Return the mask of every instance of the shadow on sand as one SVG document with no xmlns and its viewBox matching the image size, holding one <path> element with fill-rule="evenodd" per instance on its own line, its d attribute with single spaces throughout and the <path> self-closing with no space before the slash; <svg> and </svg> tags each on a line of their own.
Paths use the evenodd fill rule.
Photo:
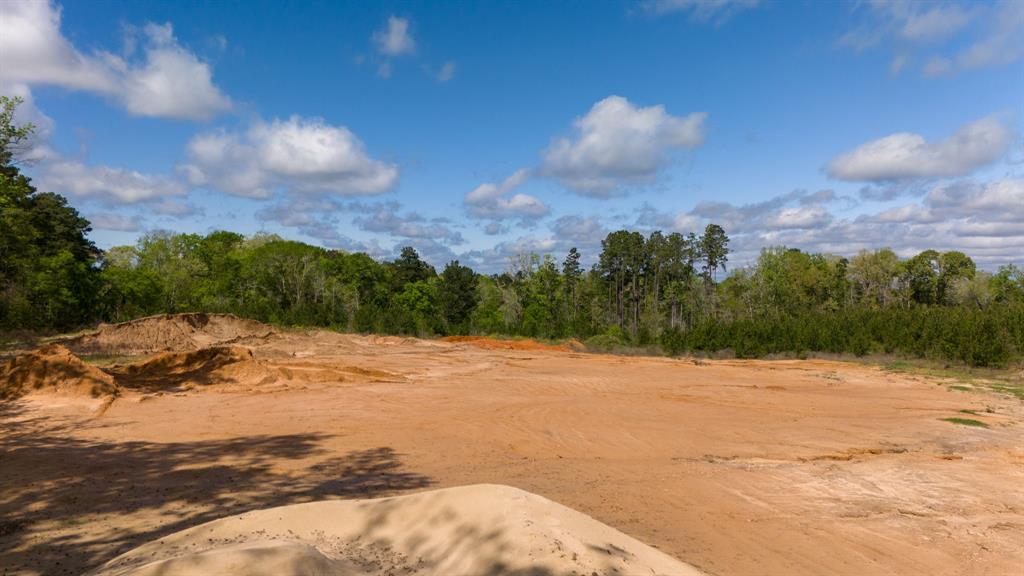
<svg viewBox="0 0 1024 576">
<path fill-rule="evenodd" d="M 250 510 L 330 498 L 372 498 L 431 486 L 432 478 L 402 469 L 401 454 L 386 446 L 334 455 L 319 447 L 325 434 L 266 435 L 183 443 L 119 442 L 83 439 L 70 433 L 79 423 L 61 423 L 42 417 L 28 417 L 17 403 L 0 403 L 0 574 L 80 574 L 125 551 L 153 539 L 218 518 Z M 98 527 L 107 517 L 140 514 L 129 529 Z M 315 463 L 297 471 L 283 471 L 274 463 L 311 460 Z"/>
</svg>

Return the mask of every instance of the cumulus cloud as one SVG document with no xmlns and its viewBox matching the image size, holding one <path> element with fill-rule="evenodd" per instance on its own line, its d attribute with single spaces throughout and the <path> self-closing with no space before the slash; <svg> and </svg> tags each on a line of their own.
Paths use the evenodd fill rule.
<svg viewBox="0 0 1024 576">
<path fill-rule="evenodd" d="M 304 119 L 293 115 L 290 119 L 255 123 L 246 132 L 238 134 L 219 131 L 197 135 L 187 145 L 188 162 L 177 168 L 193 186 L 208 187 L 242 197 L 267 198 L 279 189 L 303 193 L 330 193 L 342 195 L 368 195 L 390 191 L 398 181 L 398 166 L 373 159 L 367 153 L 361 140 L 344 126 L 332 126 L 319 119 Z"/>
<path fill-rule="evenodd" d="M 134 115 L 202 120 L 231 109 L 231 101 L 212 83 L 212 72 L 209 66 L 177 43 L 170 24 L 158 25 L 149 23 L 143 30 L 148 41 L 145 50 L 146 58 L 144 63 L 136 67 L 129 65 L 122 77 L 122 86 L 118 93 L 119 97 L 128 111 Z"/>
<path fill-rule="evenodd" d="M 659 15 L 673 13 L 688 13 L 695 20 L 703 22 L 713 21 L 717 24 L 721 24 L 741 12 L 755 7 L 760 4 L 760 0 L 644 0 L 641 5 L 645 11 Z"/>
<path fill-rule="evenodd" d="M 129 204 L 161 200 L 175 196 L 185 196 L 187 191 L 184 185 L 178 181 L 164 176 L 144 174 L 134 171 L 98 165 L 88 165 L 76 160 L 64 158 L 55 158 L 40 166 L 39 174 L 37 178 L 40 189 L 53 191 L 79 199 L 94 199 L 110 204 Z"/>
<path fill-rule="evenodd" d="M 497 220 L 513 218 L 535 218 L 545 216 L 550 210 L 546 204 L 536 197 L 521 193 L 511 193 L 529 179 L 531 173 L 525 169 L 520 169 L 500 183 L 485 183 L 480 185 L 465 196 L 464 203 L 470 215 L 477 218 L 487 218 Z"/>
<path fill-rule="evenodd" d="M 875 182 L 890 182 L 903 180 L 961 176 L 996 161 L 1006 153 L 1014 136 L 1010 130 L 994 117 L 987 117 L 965 125 L 950 137 L 929 143 L 923 136 L 913 133 L 897 133 L 864 144 L 832 160 L 826 168 L 831 177 L 848 181 Z"/>
<path fill-rule="evenodd" d="M 7 80 L 32 84 L 54 84 L 74 89 L 108 92 L 117 84 L 117 75 L 114 69 L 102 54 L 86 56 L 77 50 L 60 32 L 61 8 L 44 1 L 22 0 L 8 0 L 0 4 L 0 52 L 3 56 L 3 64 L 0 68 L 0 76 Z"/>
<path fill-rule="evenodd" d="M 0 3 L 0 52 L 3 56 L 3 64 L 0 68 L 0 81 L 29 85 L 42 84 L 98 93 L 117 101 L 132 115 L 200 120 L 231 109 L 231 101 L 213 84 L 210 66 L 179 44 L 170 25 L 147 24 L 141 31 L 144 47 L 141 58 L 122 57 L 105 51 L 83 54 L 60 31 L 61 11 L 59 7 L 48 2 L 24 0 L 12 0 Z M 129 46 L 134 46 L 137 30 L 129 28 Z"/>
<path fill-rule="evenodd" d="M 671 152 L 699 147 L 704 142 L 703 127 L 706 113 L 694 113 L 684 117 L 675 117 L 666 112 L 663 106 L 637 107 L 621 96 L 611 96 L 595 104 L 586 115 L 576 120 L 574 124 L 578 134 L 574 139 L 558 138 L 542 153 L 542 173 L 555 178 L 568 188 L 578 193 L 593 196 L 607 196 L 622 186 L 644 184 L 653 182 L 659 170 L 669 162 Z"/>
<path fill-rule="evenodd" d="M 393 16 L 389 17 L 385 28 L 374 32 L 372 39 L 379 52 L 385 55 L 394 56 L 414 53 L 416 44 L 410 33 L 410 19 Z"/>
</svg>

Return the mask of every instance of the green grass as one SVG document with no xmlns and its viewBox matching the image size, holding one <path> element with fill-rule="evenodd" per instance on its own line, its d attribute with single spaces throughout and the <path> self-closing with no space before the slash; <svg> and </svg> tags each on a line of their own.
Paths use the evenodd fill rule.
<svg viewBox="0 0 1024 576">
<path fill-rule="evenodd" d="M 947 381 L 935 383 L 941 385 L 952 380 L 958 382 L 949 386 L 950 390 L 967 391 L 987 391 L 1011 396 L 1024 401 L 1024 375 L 1020 365 L 1005 369 L 983 368 L 972 368 L 964 366 L 952 366 L 925 360 L 896 360 L 883 365 L 885 370 L 896 373 L 925 376 Z"/>
<path fill-rule="evenodd" d="M 977 411 L 968 409 L 962 409 L 958 411 L 961 413 L 973 415 L 978 415 Z"/>
<path fill-rule="evenodd" d="M 978 420 L 954 417 L 949 418 L 941 418 L 940 420 L 953 423 L 962 425 L 975 427 L 988 428 L 988 424 L 985 423 Z"/>
<path fill-rule="evenodd" d="M 1009 381 L 1007 382 L 1003 382 L 990 384 L 988 387 L 997 392 L 1014 396 L 1020 400 L 1024 400 L 1024 382 L 1019 381 L 1015 382 Z"/>
</svg>

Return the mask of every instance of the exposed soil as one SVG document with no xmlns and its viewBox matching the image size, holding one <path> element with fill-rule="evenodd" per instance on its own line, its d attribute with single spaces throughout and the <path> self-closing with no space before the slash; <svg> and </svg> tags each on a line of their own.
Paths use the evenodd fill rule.
<svg viewBox="0 0 1024 576">
<path fill-rule="evenodd" d="M 710 574 L 839 574 L 1004 575 L 1018 572 L 1024 561 L 1024 404 L 1019 399 L 980 391 L 963 393 L 936 379 L 888 373 L 872 367 L 829 361 L 699 361 L 596 355 L 539 348 L 521 349 L 310 331 L 256 336 L 241 350 L 231 347 L 189 355 L 163 355 L 142 364 L 106 368 L 120 391 L 103 413 L 82 411 L 44 390 L 0 403 L 0 574 L 81 574 L 137 546 L 208 521 L 262 508 L 331 499 L 367 498 L 480 483 L 511 485 L 573 508 Z M 964 409 L 988 428 L 950 423 Z M 202 349 L 194 341 L 179 352 Z"/>
<path fill-rule="evenodd" d="M 66 348 L 58 344 L 53 344 L 14 358 L 0 365 L 0 399 L 15 399 L 30 394 L 53 394 L 71 397 L 98 398 L 114 394 L 117 388 L 113 378 L 102 371 L 85 363 Z"/>
<path fill-rule="evenodd" d="M 526 339 L 497 339 L 488 337 L 470 336 L 451 336 L 442 338 L 441 341 L 452 343 L 461 343 L 471 345 L 475 347 L 494 350 L 533 350 L 560 351 L 567 352 L 584 350 L 584 345 L 575 339 L 565 344 L 548 344 Z"/>
<path fill-rule="evenodd" d="M 130 356 L 165 351 L 179 351 L 196 350 L 209 346 L 231 344 L 252 344 L 272 338 L 278 332 L 274 328 L 256 321 L 244 319 L 228 314 L 187 313 L 183 314 L 166 314 L 151 316 L 117 324 L 101 324 L 96 332 L 67 339 L 60 343 L 79 354 L 117 354 Z"/>
<path fill-rule="evenodd" d="M 536 495 L 503 485 L 471 485 L 374 500 L 334 500 L 280 507 L 233 516 L 185 530 L 142 546 L 107 563 L 95 576 L 138 576 L 236 574 L 254 576 L 382 576 L 399 574 L 420 575 L 521 575 L 536 576 L 610 574 L 701 576 L 701 572 L 594 519 Z"/>
</svg>

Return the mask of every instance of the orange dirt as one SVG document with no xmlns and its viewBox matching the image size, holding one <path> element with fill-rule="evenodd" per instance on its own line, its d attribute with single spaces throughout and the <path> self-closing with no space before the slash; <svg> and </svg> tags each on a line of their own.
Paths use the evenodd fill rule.
<svg viewBox="0 0 1024 576">
<path fill-rule="evenodd" d="M 987 392 L 961 392 L 936 379 L 887 373 L 867 366 L 826 361 L 701 361 L 597 355 L 539 349 L 354 336 L 316 331 L 283 333 L 251 344 L 252 358 L 232 348 L 218 353 L 260 371 L 223 386 L 126 387 L 99 417 L 23 400 L 0 402 L 0 565 L 10 574 L 80 574 L 136 546 L 207 521 L 260 508 L 335 498 L 361 498 L 472 484 L 504 484 L 535 493 L 586 514 L 711 574 L 812 574 L 1007 575 L 1024 565 L 1024 491 L 1024 402 Z M 195 356 L 160 356 L 142 373 L 167 374 L 166 381 L 206 365 Z M 964 426 L 941 420 L 962 415 L 967 409 L 988 428 Z M 112 374 L 128 383 L 127 368 L 110 368 Z"/>
<path fill-rule="evenodd" d="M 117 388 L 112 377 L 95 367 L 88 365 L 62 345 L 54 344 L 17 357 L 10 360 L 0 367 L 0 399 L 14 399 L 30 394 L 56 394 L 64 396 L 94 398 L 115 394 Z"/>
<path fill-rule="evenodd" d="M 574 340 L 567 344 L 547 344 L 528 339 L 516 340 L 476 336 L 448 336 L 440 339 L 445 342 L 467 344 L 480 348 L 493 350 L 558 351 L 567 352 L 575 349 L 578 350 L 582 349 L 582 344 Z"/>
<path fill-rule="evenodd" d="M 102 324 L 96 332 L 65 340 L 63 344 L 79 354 L 110 354 L 139 355 L 157 352 L 195 350 L 213 345 L 236 344 L 250 344 L 272 338 L 276 333 L 275 329 L 262 323 L 225 314 L 187 313 L 156 315 L 117 324 Z"/>
</svg>

